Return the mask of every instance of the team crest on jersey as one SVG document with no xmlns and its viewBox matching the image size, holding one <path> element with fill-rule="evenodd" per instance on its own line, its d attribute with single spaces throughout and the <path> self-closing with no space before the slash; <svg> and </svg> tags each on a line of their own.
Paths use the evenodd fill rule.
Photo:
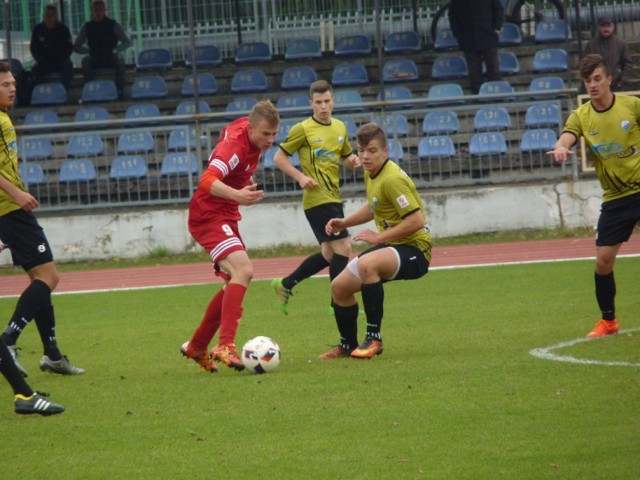
<svg viewBox="0 0 640 480">
<path fill-rule="evenodd" d="M 626 131 L 627 131 L 630 129 L 631 125 L 631 123 L 627 120 L 623 120 L 621 123 L 621 127 Z"/>
<path fill-rule="evenodd" d="M 234 155 L 230 160 L 229 163 L 230 168 L 233 170 L 238 165 L 239 161 L 238 157 Z"/>
<path fill-rule="evenodd" d="M 592 132 L 588 132 L 587 135 L 591 137 L 598 135 L 601 132 L 597 131 L 590 131 Z"/>
<path fill-rule="evenodd" d="M 374 196 L 372 199 L 372 203 L 374 208 L 377 208 L 378 204 L 378 198 Z"/>
<path fill-rule="evenodd" d="M 338 138 L 338 142 L 341 146 L 342 145 L 344 141 L 344 137 L 340 136 Z"/>
<path fill-rule="evenodd" d="M 400 208 L 405 208 L 410 205 L 405 195 L 401 195 L 395 199 Z"/>
</svg>

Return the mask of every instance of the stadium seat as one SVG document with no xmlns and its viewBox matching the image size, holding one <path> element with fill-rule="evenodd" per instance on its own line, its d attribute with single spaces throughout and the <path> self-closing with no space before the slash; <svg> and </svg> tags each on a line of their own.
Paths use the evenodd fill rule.
<svg viewBox="0 0 640 480">
<path fill-rule="evenodd" d="M 494 131 L 508 129 L 511 127 L 511 118 L 508 111 L 503 107 L 482 107 L 475 114 L 473 123 L 475 131 Z"/>
<path fill-rule="evenodd" d="M 459 78 L 466 78 L 468 74 L 467 64 L 465 58 L 460 55 L 441 55 L 435 59 L 432 68 L 432 76 L 435 80 Z"/>
<path fill-rule="evenodd" d="M 58 115 L 55 111 L 51 110 L 35 110 L 27 113 L 24 119 L 24 125 L 36 125 L 55 124 L 59 123 L 59 119 Z"/>
<path fill-rule="evenodd" d="M 36 185 L 40 184 L 45 183 L 45 178 L 44 171 L 41 165 L 34 162 L 19 162 L 19 171 L 20 177 L 22 181 L 25 185 Z"/>
<path fill-rule="evenodd" d="M 497 154 L 495 155 L 505 154 L 507 151 L 506 141 L 502 133 L 498 132 L 481 132 L 473 135 L 469 144 L 469 153 L 473 156 Z"/>
<path fill-rule="evenodd" d="M 136 119 L 156 117 L 161 116 L 159 108 L 156 104 L 150 103 L 144 103 L 140 104 L 133 104 L 128 107 L 125 113 L 125 119 Z"/>
<path fill-rule="evenodd" d="M 343 121 L 347 129 L 347 134 L 349 139 L 355 139 L 356 135 L 357 129 L 358 128 L 354 120 L 350 118 L 342 118 Z"/>
<path fill-rule="evenodd" d="M 51 141 L 48 137 L 25 137 L 20 140 L 19 157 L 24 160 L 43 159 L 47 159 L 53 157 L 53 149 Z"/>
<path fill-rule="evenodd" d="M 118 100 L 118 93 L 117 88 L 113 80 L 104 79 L 102 80 L 94 80 L 86 82 L 83 87 L 81 97 L 82 103 L 103 102 Z"/>
<path fill-rule="evenodd" d="M 480 101 L 505 101 L 514 100 L 515 97 L 507 95 L 514 93 L 514 88 L 508 81 L 502 80 L 498 80 L 496 81 L 487 81 L 482 83 L 479 90 Z M 493 95 L 504 95 L 503 97 L 497 98 L 492 98 Z M 488 98 L 481 98 L 486 97 Z"/>
<path fill-rule="evenodd" d="M 393 114 L 392 113 L 384 115 L 384 121 L 382 116 L 375 116 L 372 121 L 382 127 L 386 133 L 388 137 L 406 137 L 409 133 L 409 124 L 406 116 L 402 114 Z"/>
<path fill-rule="evenodd" d="M 266 62 L 271 61 L 272 57 L 268 43 L 257 41 L 259 42 L 248 42 L 240 44 L 237 48 L 235 60 L 237 64 L 241 64 L 259 62 Z"/>
<path fill-rule="evenodd" d="M 528 129 L 523 132 L 520 144 L 520 151 L 524 153 L 545 151 L 553 150 L 557 141 L 557 135 L 555 131 L 549 128 L 542 128 L 538 129 Z"/>
<path fill-rule="evenodd" d="M 401 162 L 404 158 L 404 150 L 402 144 L 397 140 L 393 138 L 389 138 L 387 143 L 388 149 L 388 155 L 390 159 L 396 162 Z"/>
<path fill-rule="evenodd" d="M 383 66 L 383 81 L 387 83 L 395 82 L 412 81 L 418 80 L 419 76 L 417 66 L 413 60 L 409 59 L 396 59 L 392 60 L 387 60 Z"/>
<path fill-rule="evenodd" d="M 513 23 L 505 22 L 503 25 L 499 35 L 499 46 L 516 46 L 522 44 L 522 38 L 519 26 Z"/>
<path fill-rule="evenodd" d="M 196 115 L 196 106 L 195 101 L 186 100 L 179 103 L 176 108 L 175 113 L 176 116 L 185 115 Z M 211 109 L 207 102 L 204 100 L 199 100 L 198 105 L 198 114 L 203 114 L 210 113 Z"/>
<path fill-rule="evenodd" d="M 427 99 L 437 101 L 442 104 L 464 103 L 464 93 L 462 87 L 456 83 L 441 83 L 430 86 L 427 95 Z"/>
<path fill-rule="evenodd" d="M 341 86 L 364 85 L 368 84 L 369 81 L 366 67 L 360 63 L 342 63 L 335 66 L 332 72 L 331 83 L 334 86 Z"/>
<path fill-rule="evenodd" d="M 236 98 L 227 104 L 225 111 L 228 115 L 227 116 L 228 119 L 233 119 L 241 117 L 248 115 L 253 107 L 258 101 L 255 97 L 242 97 L 240 98 Z"/>
<path fill-rule="evenodd" d="M 535 43 L 552 43 L 565 42 L 567 39 L 567 30 L 565 21 L 561 19 L 545 19 L 536 23 L 535 32 Z"/>
<path fill-rule="evenodd" d="M 281 88 L 285 90 L 290 89 L 308 89 L 311 84 L 318 79 L 318 75 L 313 67 L 304 65 L 306 66 L 296 66 L 287 68 L 283 73 L 281 83 Z"/>
<path fill-rule="evenodd" d="M 529 92 L 535 94 L 531 97 L 535 99 L 542 97 L 542 95 L 534 95 L 537 94 L 546 94 L 553 91 L 565 89 L 564 81 L 560 77 L 554 76 L 547 76 L 543 77 L 534 78 L 530 83 L 529 88 Z M 550 95 L 545 95 L 543 96 L 547 97 Z"/>
<path fill-rule="evenodd" d="M 567 52 L 563 49 L 547 49 L 537 50 L 534 55 L 533 62 L 533 72 L 539 73 L 544 72 L 551 72 L 564 71 L 568 70 Z"/>
<path fill-rule="evenodd" d="M 155 145 L 154 139 L 150 132 L 145 130 L 146 131 L 127 131 L 120 134 L 117 143 L 117 155 L 124 154 L 145 153 L 150 152 L 154 149 Z"/>
<path fill-rule="evenodd" d="M 82 107 L 77 110 L 74 117 L 74 121 L 79 123 L 88 122 L 107 122 L 109 119 L 109 113 L 105 107 Z"/>
<path fill-rule="evenodd" d="M 436 32 L 436 37 L 434 40 L 434 49 L 437 51 L 442 51 L 455 50 L 459 49 L 459 45 L 457 39 L 453 34 L 450 28 L 446 27 L 447 28 L 438 28 Z"/>
<path fill-rule="evenodd" d="M 36 85 L 32 90 L 31 99 L 31 106 L 46 105 L 59 105 L 67 103 L 67 93 L 62 83 L 53 82 L 51 83 L 44 83 Z"/>
<path fill-rule="evenodd" d="M 166 82 L 163 77 L 156 75 L 152 76 L 140 77 L 134 80 L 132 87 L 132 99 L 136 100 L 143 99 L 156 99 L 168 97 L 168 88 Z"/>
<path fill-rule="evenodd" d="M 262 157 L 263 167 L 266 170 L 273 170 L 276 168 L 274 159 L 275 155 L 279 148 L 280 147 L 275 146 L 271 147 L 265 151 Z M 289 159 L 293 166 L 300 169 L 300 164 L 299 157 L 296 151 L 293 156 L 289 157 Z"/>
<path fill-rule="evenodd" d="M 199 72 L 197 75 L 197 83 L 199 95 L 213 95 L 217 93 L 218 89 L 216 78 L 210 72 Z M 193 75 L 189 75 L 184 78 L 181 89 L 181 94 L 184 96 L 195 96 L 195 84 Z"/>
<path fill-rule="evenodd" d="M 385 108 L 389 110 L 402 109 L 409 109 L 413 107 L 413 93 L 406 87 L 400 86 L 384 87 L 384 102 L 394 102 L 393 104 L 385 105 Z M 380 93 L 377 98 L 378 102 L 382 101 L 382 96 Z"/>
<path fill-rule="evenodd" d="M 285 52 L 285 60 L 313 59 L 322 57 L 322 53 L 320 43 L 316 38 L 301 38 L 291 40 L 286 43 Z"/>
<path fill-rule="evenodd" d="M 412 31 L 405 31 L 403 32 L 396 32 L 388 34 L 385 38 L 384 45 L 384 49 L 385 53 L 413 53 L 420 52 L 422 48 L 422 42 L 418 34 Z"/>
<path fill-rule="evenodd" d="M 235 93 L 252 92 L 263 92 L 267 90 L 268 83 L 266 75 L 263 70 L 257 69 L 252 69 L 248 70 L 242 70 L 235 73 L 232 78 L 231 83 L 231 92 Z"/>
<path fill-rule="evenodd" d="M 371 43 L 368 37 L 364 35 L 349 35 L 338 38 L 335 43 L 334 51 L 335 57 L 354 56 L 366 56 L 371 54 Z"/>
<path fill-rule="evenodd" d="M 172 56 L 168 49 L 162 48 L 151 48 L 147 49 L 143 49 L 138 55 L 136 65 L 136 70 L 141 71 L 159 69 L 168 69 L 172 68 Z"/>
<path fill-rule="evenodd" d="M 198 162 L 196 157 L 193 153 L 183 152 L 168 153 L 163 159 L 161 166 L 161 176 L 197 174 L 198 172 Z"/>
<path fill-rule="evenodd" d="M 174 150 L 183 151 L 196 148 L 196 138 L 195 136 L 196 132 L 195 127 L 191 126 L 187 128 L 189 136 L 187 139 L 185 128 L 177 128 L 170 131 L 167 146 L 168 150 Z M 200 137 L 200 146 L 204 146 L 206 143 L 206 137 Z"/>
<path fill-rule="evenodd" d="M 195 46 L 195 56 L 191 49 L 187 52 L 185 60 L 185 66 L 190 69 L 194 60 L 197 67 L 210 67 L 222 65 L 222 58 L 218 47 L 211 45 Z"/>
<path fill-rule="evenodd" d="M 499 51 L 499 67 L 501 75 L 515 75 L 520 73 L 520 68 L 519 61 L 515 53 L 510 51 Z"/>
<path fill-rule="evenodd" d="M 142 178 L 148 176 L 148 168 L 144 158 L 138 155 L 125 155 L 116 157 L 111 164 L 109 176 L 112 179 L 129 179 Z"/>
<path fill-rule="evenodd" d="M 58 179 L 60 183 L 68 182 L 91 181 L 95 181 L 97 177 L 95 165 L 90 159 L 74 159 L 65 161 L 61 166 Z"/>
<path fill-rule="evenodd" d="M 356 90 L 339 90 L 334 92 L 334 102 L 335 106 L 333 110 L 343 112 L 361 112 L 365 111 L 364 105 L 362 107 L 363 101 L 360 92 Z"/>
<path fill-rule="evenodd" d="M 418 157 L 421 159 L 430 159 L 440 157 L 451 157 L 455 156 L 455 147 L 451 138 L 446 135 L 436 135 L 434 136 L 428 136 L 421 139 L 418 145 Z"/>
<path fill-rule="evenodd" d="M 428 135 L 449 134 L 458 133 L 460 127 L 458 118 L 455 111 L 445 110 L 440 110 L 427 113 L 424 118 L 422 125 L 422 132 Z"/>
<path fill-rule="evenodd" d="M 309 98 L 307 95 L 299 94 L 285 94 L 287 95 L 282 95 L 278 98 L 276 106 L 281 116 L 305 116 L 309 115 L 311 110 Z M 285 111 L 288 109 L 295 109 L 295 111 Z"/>
<path fill-rule="evenodd" d="M 101 155 L 104 153 L 104 143 L 101 137 L 95 133 L 85 133 L 83 134 L 78 134 L 70 137 L 67 143 L 67 156 L 74 157 Z"/>
<path fill-rule="evenodd" d="M 299 122 L 299 120 L 289 119 L 282 119 L 280 123 L 278 134 L 276 136 L 275 142 L 278 144 L 286 140 L 289 131 L 292 126 Z"/>
<path fill-rule="evenodd" d="M 557 104 L 549 103 L 545 103 L 543 104 L 538 104 L 530 106 L 527 110 L 525 118 L 525 126 L 528 128 L 555 127 L 560 126 L 561 122 L 560 111 Z"/>
</svg>

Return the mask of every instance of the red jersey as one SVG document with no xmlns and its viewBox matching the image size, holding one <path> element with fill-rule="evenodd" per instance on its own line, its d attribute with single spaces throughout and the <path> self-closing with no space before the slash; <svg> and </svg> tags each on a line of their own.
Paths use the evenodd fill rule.
<svg viewBox="0 0 640 480">
<path fill-rule="evenodd" d="M 221 138 L 214 148 L 209 158 L 208 169 L 213 171 L 218 178 L 227 185 L 236 189 L 242 189 L 250 183 L 250 179 L 257 167 L 261 153 L 261 150 L 250 143 L 248 129 L 248 117 L 244 117 L 234 121 L 225 127 L 221 133 Z M 200 188 L 197 188 L 190 202 L 189 213 L 189 224 L 200 225 L 211 221 L 224 219 L 238 221 L 242 218 L 238 208 L 239 204 L 235 201 L 214 196 Z"/>
</svg>

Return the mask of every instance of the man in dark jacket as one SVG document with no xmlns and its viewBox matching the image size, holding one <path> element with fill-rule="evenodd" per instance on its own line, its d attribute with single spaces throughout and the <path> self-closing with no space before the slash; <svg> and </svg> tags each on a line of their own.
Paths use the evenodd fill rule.
<svg viewBox="0 0 640 480">
<path fill-rule="evenodd" d="M 615 33 L 615 25 L 611 17 L 606 16 L 598 18 L 598 34 L 585 47 L 585 55 L 590 54 L 598 54 L 605 58 L 608 64 L 613 80 L 611 86 L 612 91 L 624 90 L 629 84 L 631 80 L 633 64 L 630 54 L 629 47 L 627 43 Z"/>
<path fill-rule="evenodd" d="M 500 80 L 498 53 L 499 32 L 504 20 L 504 10 L 501 0 L 452 0 L 449 9 L 449 20 L 453 35 L 455 36 L 467 62 L 471 93 L 477 94 L 483 81 L 482 63 L 485 62 L 487 79 L 491 81 Z"/>
<path fill-rule="evenodd" d="M 83 25 L 76 39 L 74 46 L 75 53 L 90 54 L 82 59 L 82 66 L 85 82 L 95 79 L 95 69 L 110 68 L 116 69 L 115 82 L 121 97 L 125 83 L 125 65 L 120 53 L 130 46 L 130 41 L 122 27 L 117 21 L 106 16 L 106 5 L 104 0 L 93 0 L 91 7 L 92 19 Z M 85 42 L 89 46 L 84 46 Z"/>
<path fill-rule="evenodd" d="M 62 77 L 62 82 L 66 89 L 69 89 L 73 75 L 73 65 L 70 59 L 73 49 L 72 38 L 68 27 L 58 20 L 57 7 L 53 4 L 47 4 L 44 10 L 43 22 L 37 24 L 32 33 L 30 47 L 31 53 L 36 62 L 31 70 L 35 83 L 41 83 L 46 82 L 50 73 L 60 73 Z"/>
</svg>

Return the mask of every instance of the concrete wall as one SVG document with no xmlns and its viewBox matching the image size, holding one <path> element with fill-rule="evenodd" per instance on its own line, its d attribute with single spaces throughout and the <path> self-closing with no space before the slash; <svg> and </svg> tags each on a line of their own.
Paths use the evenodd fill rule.
<svg viewBox="0 0 640 480">
<path fill-rule="evenodd" d="M 594 226 L 598 217 L 602 193 L 598 181 L 589 181 L 452 189 L 426 191 L 422 194 L 433 236 L 444 237 L 466 234 L 507 230 Z M 108 258 L 132 258 L 147 254 L 157 248 L 165 248 L 172 252 L 181 253 L 199 249 L 186 230 L 187 206 L 179 208 L 145 209 L 134 211 L 120 210 L 95 214 L 72 214 L 65 216 L 37 215 L 46 233 L 58 262 Z M 279 244 L 312 245 L 316 243 L 302 211 L 300 199 L 262 204 L 242 209 L 243 219 L 240 225 L 243 238 L 249 248 L 260 248 Z M 346 212 L 350 213 L 363 203 L 363 197 L 346 199 Z M 0 264 L 11 264 L 10 254 L 0 254 Z"/>
</svg>

